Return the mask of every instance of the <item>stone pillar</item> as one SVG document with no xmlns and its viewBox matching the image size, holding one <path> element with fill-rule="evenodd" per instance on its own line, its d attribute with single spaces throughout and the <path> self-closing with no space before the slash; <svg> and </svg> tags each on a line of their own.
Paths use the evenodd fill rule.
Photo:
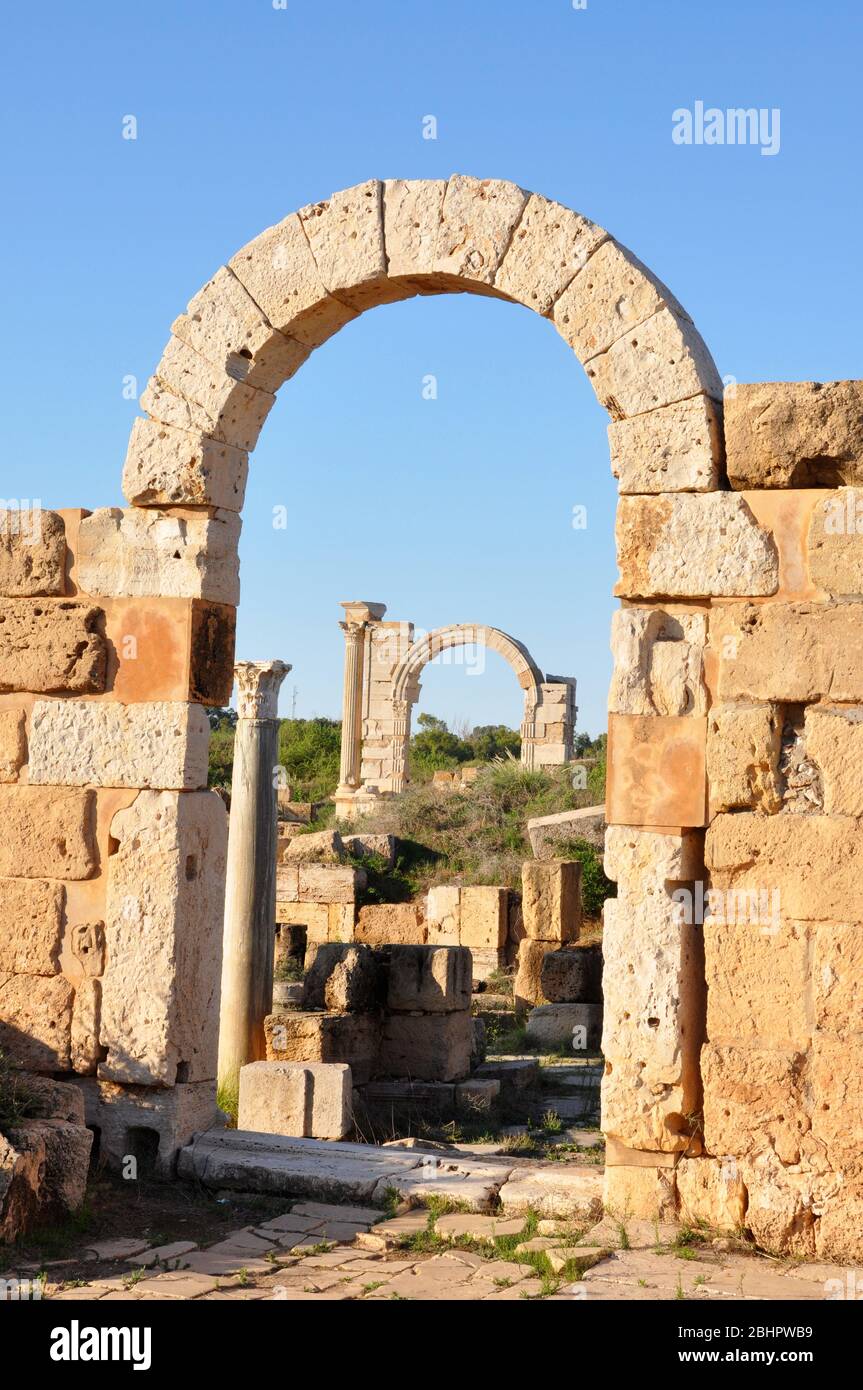
<svg viewBox="0 0 863 1390">
<path fill-rule="evenodd" d="M 263 1021 L 272 1008 L 272 985 L 275 920 L 275 881 L 277 822 L 275 771 L 278 761 L 277 699 L 282 681 L 292 667 L 280 661 L 236 663 L 235 674 L 238 685 L 238 718 L 235 735 L 228 845 L 222 972 L 218 1072 L 219 1087 L 230 1097 L 237 1094 L 240 1067 L 265 1056 Z"/>
<path fill-rule="evenodd" d="M 365 658 L 368 628 L 382 619 L 386 611 L 386 605 L 361 601 L 348 601 L 341 604 L 345 611 L 345 619 L 340 625 L 345 635 L 345 647 L 341 744 L 340 781 L 335 794 L 336 816 L 339 820 L 351 819 L 355 812 L 354 801 L 362 783 L 361 774 L 363 726 L 363 702 L 365 687 L 369 678 Z"/>
</svg>

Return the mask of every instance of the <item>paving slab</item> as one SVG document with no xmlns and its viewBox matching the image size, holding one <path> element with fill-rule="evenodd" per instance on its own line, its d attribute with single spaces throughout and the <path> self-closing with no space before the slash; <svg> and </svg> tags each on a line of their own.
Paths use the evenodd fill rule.
<svg viewBox="0 0 863 1390">
<path fill-rule="evenodd" d="M 179 1241 L 147 1249 L 126 1259 L 126 1263 L 139 1267 L 148 1268 L 159 1264 L 169 1269 L 176 1268 L 178 1260 L 198 1248 L 196 1242 L 186 1241 Z"/>
<path fill-rule="evenodd" d="M 499 1191 L 501 1209 L 507 1215 L 518 1215 L 532 1210 L 549 1217 L 574 1217 L 595 1222 L 602 1212 L 603 1190 L 603 1171 L 597 1167 L 580 1167 L 573 1165 L 553 1164 L 546 1168 L 517 1169 Z"/>
</svg>

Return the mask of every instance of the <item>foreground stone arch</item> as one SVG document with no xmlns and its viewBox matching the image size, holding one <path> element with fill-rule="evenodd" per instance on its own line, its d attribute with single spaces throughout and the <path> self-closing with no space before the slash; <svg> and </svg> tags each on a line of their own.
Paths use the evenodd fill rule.
<svg viewBox="0 0 863 1390">
<path fill-rule="evenodd" d="M 76 1077 L 109 1160 L 133 1151 L 136 1133 L 155 1132 L 163 1171 L 190 1134 L 212 1120 L 225 862 L 225 808 L 206 788 L 207 706 L 230 698 L 238 582 L 237 546 L 248 459 L 278 389 L 332 333 L 366 309 L 413 295 L 463 291 L 509 299 L 544 315 L 573 348 L 609 416 L 611 464 L 620 486 L 615 670 L 610 695 L 606 868 L 619 893 L 606 910 L 603 1124 L 608 1140 L 607 1203 L 638 1216 L 678 1210 L 718 1225 L 746 1224 L 763 1244 L 795 1254 L 860 1258 L 863 1181 L 860 1153 L 860 875 L 863 815 L 858 776 L 862 701 L 860 527 L 835 521 L 856 514 L 863 474 L 862 383 L 737 385 L 722 417 L 719 375 L 692 321 L 667 289 L 611 236 L 581 215 L 503 181 L 455 176 L 445 181 L 370 181 L 292 214 L 230 258 L 178 317 L 133 427 L 122 480 L 128 507 L 39 514 L 38 535 L 26 536 L 6 512 L 0 554 L 0 814 L 0 1046 L 32 1070 Z M 704 887 L 719 893 L 702 931 Z"/>
</svg>

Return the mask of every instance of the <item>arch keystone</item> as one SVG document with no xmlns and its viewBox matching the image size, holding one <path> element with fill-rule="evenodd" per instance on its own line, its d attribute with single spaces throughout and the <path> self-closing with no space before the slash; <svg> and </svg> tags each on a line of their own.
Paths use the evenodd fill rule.
<svg viewBox="0 0 863 1390">
<path fill-rule="evenodd" d="M 484 180 L 462 175 L 454 175 L 448 180 L 435 255 L 435 272 L 448 278 L 454 288 L 470 288 L 479 293 L 499 294 L 493 287 L 495 274 L 511 241 L 514 229 L 528 200 L 528 194 L 515 184 L 501 180 Z"/>
</svg>

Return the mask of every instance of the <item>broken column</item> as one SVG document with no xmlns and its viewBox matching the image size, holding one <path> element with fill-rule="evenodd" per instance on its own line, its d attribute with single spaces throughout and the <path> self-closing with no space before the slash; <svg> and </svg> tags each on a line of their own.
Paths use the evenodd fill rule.
<svg viewBox="0 0 863 1390">
<path fill-rule="evenodd" d="M 337 819 L 349 819 L 353 811 L 353 800 L 361 784 L 362 725 L 366 636 L 369 623 L 382 619 L 386 605 L 361 602 L 342 602 L 346 619 L 340 624 L 345 636 L 345 646 L 340 776 L 336 795 Z"/>
<path fill-rule="evenodd" d="M 280 685 L 291 667 L 278 661 L 239 663 L 234 667 L 238 688 L 238 718 L 235 735 L 225 909 L 218 1072 L 219 1085 L 230 1095 L 236 1093 L 240 1068 L 246 1063 L 264 1058 L 266 1049 L 263 1022 L 272 1007 L 273 947 L 274 942 L 277 815 L 274 770 L 278 763 L 277 702 Z"/>
</svg>

